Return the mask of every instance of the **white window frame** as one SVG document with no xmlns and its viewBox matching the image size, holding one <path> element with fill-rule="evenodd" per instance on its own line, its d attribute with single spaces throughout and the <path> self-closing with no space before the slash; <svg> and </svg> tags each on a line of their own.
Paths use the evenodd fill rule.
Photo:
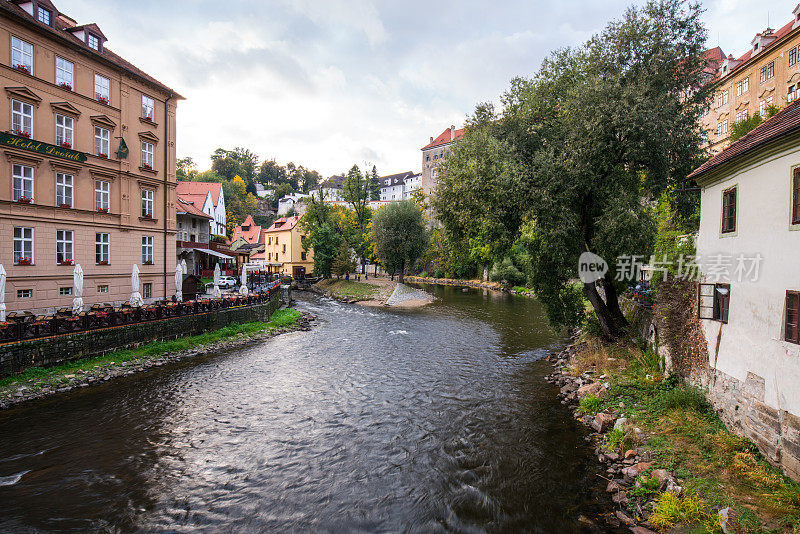
<svg viewBox="0 0 800 534">
<path fill-rule="evenodd" d="M 33 45 L 17 37 L 12 36 L 11 44 L 12 52 L 12 67 L 16 68 L 19 66 L 23 66 L 27 68 L 29 73 L 33 75 Z"/>
<path fill-rule="evenodd" d="M 69 148 L 73 148 L 74 130 L 74 118 L 60 114 L 56 114 L 56 145 L 61 146 L 61 143 L 65 142 L 69 144 Z"/>
<path fill-rule="evenodd" d="M 110 132 L 108 129 L 98 126 L 94 126 L 95 151 L 95 155 L 102 155 L 108 158 L 110 154 Z"/>
<path fill-rule="evenodd" d="M 17 298 L 19 299 L 28 298 L 32 298 L 33 293 L 33 289 L 18 289 L 17 292 Z"/>
<path fill-rule="evenodd" d="M 142 159 L 142 167 L 154 169 L 154 144 L 146 141 L 141 141 Z"/>
<path fill-rule="evenodd" d="M 19 201 L 23 196 L 33 202 L 34 200 L 34 167 L 18 164 L 12 164 L 12 197 L 13 201 Z"/>
<path fill-rule="evenodd" d="M 33 105 L 23 101 L 12 99 L 12 132 L 16 134 L 22 133 L 26 133 L 29 137 L 33 137 Z"/>
<path fill-rule="evenodd" d="M 153 236 L 142 236 L 142 263 L 145 264 L 150 263 L 154 263 L 153 248 Z"/>
<path fill-rule="evenodd" d="M 101 101 L 103 97 L 108 105 L 110 102 L 110 80 L 107 78 L 99 74 L 95 74 L 94 81 L 95 100 Z"/>
<path fill-rule="evenodd" d="M 146 217 L 154 217 L 154 191 L 147 189 L 141 189 L 142 212 L 141 216 Z"/>
<path fill-rule="evenodd" d="M 97 285 L 97 293 L 108 293 L 109 291 L 109 286 L 106 284 L 99 284 L 101 285 Z"/>
<path fill-rule="evenodd" d="M 68 205 L 71 209 L 74 205 L 74 176 L 70 174 L 57 172 L 56 175 L 56 202 L 57 206 Z"/>
<path fill-rule="evenodd" d="M 16 266 L 20 258 L 30 258 L 30 264 L 34 264 L 34 228 L 30 227 L 13 227 L 13 244 L 12 248 L 13 254 L 13 262 Z M 25 255 L 29 253 L 29 256 Z"/>
<path fill-rule="evenodd" d="M 74 64 L 66 59 L 56 56 L 56 84 L 60 86 L 63 84 L 69 85 L 71 91 L 74 87 Z"/>
<path fill-rule="evenodd" d="M 37 6 L 37 20 L 42 23 L 50 26 L 51 22 L 51 16 L 52 16 L 50 11 L 40 6 Z"/>
<path fill-rule="evenodd" d="M 155 116 L 154 109 L 154 99 L 146 95 L 142 95 L 142 118 L 148 119 L 153 121 Z"/>
<path fill-rule="evenodd" d="M 59 296 L 72 296 L 73 292 L 73 288 L 71 287 L 60 287 L 59 290 Z"/>
<path fill-rule="evenodd" d="M 95 211 L 99 211 L 103 209 L 110 212 L 110 182 L 103 180 L 95 180 Z"/>
<path fill-rule="evenodd" d="M 148 299 L 152 298 L 152 282 L 146 282 L 142 284 L 142 298 L 144 299 Z"/>
<path fill-rule="evenodd" d="M 110 234 L 103 232 L 96 232 L 95 237 L 95 263 L 99 265 L 104 261 L 108 264 L 111 264 L 110 251 Z"/>
<path fill-rule="evenodd" d="M 90 48 L 94 50 L 99 51 L 100 47 L 100 38 L 90 32 L 86 32 L 87 38 L 87 44 Z"/>
<path fill-rule="evenodd" d="M 60 264 L 64 261 L 72 260 L 74 262 L 74 230 L 56 230 L 56 243 L 57 247 L 56 254 L 56 263 Z"/>
</svg>

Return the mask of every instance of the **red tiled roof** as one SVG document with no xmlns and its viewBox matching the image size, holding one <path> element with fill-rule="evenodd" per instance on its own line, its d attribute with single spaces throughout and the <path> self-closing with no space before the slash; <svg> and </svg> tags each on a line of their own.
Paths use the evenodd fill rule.
<svg viewBox="0 0 800 534">
<path fill-rule="evenodd" d="M 235 226 L 233 234 L 233 239 L 234 241 L 239 237 L 241 237 L 251 244 L 256 244 L 261 242 L 262 227 L 255 224 L 252 216 L 248 214 L 244 222 L 240 225 Z"/>
<path fill-rule="evenodd" d="M 459 139 L 463 136 L 464 132 L 464 128 L 455 130 L 454 134 L 451 138 L 451 130 L 449 127 L 431 142 L 422 148 L 421 150 L 424 150 L 438 146 L 447 144 Z"/>
<path fill-rule="evenodd" d="M 177 181 L 176 194 L 187 197 L 195 197 L 202 196 L 203 202 L 207 192 L 211 192 L 212 201 L 215 207 L 217 206 L 222 188 L 222 184 L 214 182 Z"/>
<path fill-rule="evenodd" d="M 778 30 L 769 35 L 776 37 L 774 40 L 763 48 L 759 55 L 763 54 L 767 50 L 768 50 L 780 42 L 782 38 L 789 34 L 793 30 L 794 20 L 791 20 Z M 729 73 L 733 73 L 737 70 L 752 57 L 752 47 L 736 60 L 740 62 L 735 68 L 730 69 Z M 717 80 L 721 78 L 721 74 L 718 69 L 717 74 Z M 763 32 L 760 32 L 756 35 L 762 35 Z"/>
<path fill-rule="evenodd" d="M 790 133 L 800 129 L 800 100 L 789 105 L 773 117 L 763 123 L 712 157 L 688 176 L 689 179 L 694 179 L 721 165 L 728 163 Z"/>
<path fill-rule="evenodd" d="M 53 27 L 40 22 L 29 14 L 25 10 L 11 2 L 0 0 L 0 13 L 22 19 L 28 24 L 41 31 L 49 33 L 53 37 L 59 38 L 78 46 L 88 53 L 100 57 L 133 75 L 165 92 L 170 93 L 176 98 L 183 99 L 181 95 L 119 56 L 104 46 L 98 51 L 91 48 L 85 43 L 69 32 L 75 28 L 89 28 L 102 34 L 96 24 L 89 24 L 81 26 L 70 26 L 58 18 L 59 12 L 52 3 L 48 2 L 48 7 L 52 6 L 53 12 L 52 19 Z"/>
<path fill-rule="evenodd" d="M 195 216 L 213 220 L 214 218 L 204 212 L 194 204 L 194 202 L 189 198 L 178 195 L 178 202 L 176 207 L 178 213 L 186 213 Z"/>
<path fill-rule="evenodd" d="M 275 221 L 265 232 L 272 232 L 285 231 L 293 229 L 300 220 L 300 216 L 293 216 L 287 218 L 283 217 Z"/>
</svg>

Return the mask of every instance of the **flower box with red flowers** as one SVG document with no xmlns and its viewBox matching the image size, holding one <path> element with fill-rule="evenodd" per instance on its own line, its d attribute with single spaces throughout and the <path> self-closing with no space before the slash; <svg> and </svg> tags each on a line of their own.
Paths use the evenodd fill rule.
<svg viewBox="0 0 800 534">
<path fill-rule="evenodd" d="M 153 215 L 149 213 L 143 213 L 142 216 L 142 218 L 148 219 L 152 219 L 153 217 Z"/>
<path fill-rule="evenodd" d="M 109 103 L 109 101 L 107 97 L 100 95 L 96 95 L 96 100 L 101 103 L 104 104 L 108 105 Z"/>
<path fill-rule="evenodd" d="M 98 153 L 97 156 L 98 157 L 105 159 L 108 159 L 108 154 L 102 153 Z"/>
<path fill-rule="evenodd" d="M 62 141 L 64 142 L 59 143 L 59 147 L 60 145 L 61 147 L 71 149 L 72 147 L 71 143 L 66 141 Z"/>
<path fill-rule="evenodd" d="M 31 134 L 29 132 L 25 131 L 18 130 L 14 133 L 18 136 L 23 137 L 29 139 L 31 138 Z"/>
<path fill-rule="evenodd" d="M 152 261 L 147 261 L 143 262 L 143 265 L 152 265 L 155 263 Z"/>
<path fill-rule="evenodd" d="M 107 312 L 103 311 L 97 311 L 96 314 L 97 317 L 105 317 L 107 316 Z"/>
<path fill-rule="evenodd" d="M 146 163 L 142 165 L 142 168 L 146 170 L 153 170 L 151 165 Z"/>
<path fill-rule="evenodd" d="M 32 265 L 32 258 L 20 257 L 16 260 L 16 264 L 22 266 L 27 266 Z"/>
<path fill-rule="evenodd" d="M 32 199 L 27 197 L 22 196 L 17 199 L 17 201 L 18 203 L 29 204 L 32 202 Z"/>
<path fill-rule="evenodd" d="M 109 212 L 108 208 L 101 208 L 99 207 L 95 210 L 99 213 L 107 213 Z"/>
<path fill-rule="evenodd" d="M 150 116 L 144 116 L 143 119 L 150 122 L 153 122 L 153 118 Z"/>
<path fill-rule="evenodd" d="M 97 263 L 99 265 L 109 265 L 108 260 L 102 260 Z"/>
<path fill-rule="evenodd" d="M 30 74 L 30 69 L 25 65 L 21 64 L 17 64 L 14 68 L 17 70 L 26 74 Z"/>
<path fill-rule="evenodd" d="M 64 259 L 59 262 L 59 265 L 64 266 L 72 266 L 74 263 L 73 259 Z"/>
<path fill-rule="evenodd" d="M 59 88 L 60 87 L 63 89 L 70 91 L 72 91 L 72 86 L 68 83 L 64 82 L 64 83 L 59 84 Z"/>
<path fill-rule="evenodd" d="M 61 208 L 70 209 L 72 208 L 72 205 L 68 203 L 63 203 L 59 204 L 60 209 Z"/>
</svg>

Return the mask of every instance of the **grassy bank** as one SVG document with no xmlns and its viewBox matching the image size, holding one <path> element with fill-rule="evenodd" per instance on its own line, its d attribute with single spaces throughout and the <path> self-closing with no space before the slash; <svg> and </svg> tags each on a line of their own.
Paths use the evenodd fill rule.
<svg viewBox="0 0 800 534">
<path fill-rule="evenodd" d="M 195 349 L 237 337 L 268 333 L 272 331 L 296 325 L 302 314 L 295 309 L 281 309 L 272 314 L 269 322 L 252 322 L 240 324 L 233 324 L 218 330 L 210 331 L 194 336 L 190 336 L 168 341 L 148 343 L 135 348 L 116 350 L 101 356 L 86 358 L 47 368 L 30 368 L 19 374 L 0 379 L 0 395 L 7 394 L 21 386 L 33 391 L 64 386 L 73 381 L 77 375 L 84 375 L 88 372 L 120 365 L 129 362 L 139 362 L 156 359 L 165 355 Z"/>
<path fill-rule="evenodd" d="M 379 291 L 379 287 L 369 283 L 351 280 L 335 280 L 331 279 L 321 281 L 316 286 L 323 290 L 331 292 L 338 297 L 353 300 L 370 300 L 376 297 Z"/>
<path fill-rule="evenodd" d="M 599 412 L 613 412 L 628 419 L 621 429 L 612 430 L 604 435 L 602 446 L 605 451 L 624 457 L 629 450 L 648 451 L 653 463 L 636 478 L 636 484 L 630 489 L 626 512 L 632 517 L 647 515 L 651 527 L 665 533 L 676 525 L 691 525 L 685 532 L 723 532 L 717 510 L 729 507 L 735 511 L 737 528 L 728 532 L 764 533 L 779 532 L 800 533 L 800 484 L 793 482 L 765 461 L 752 443 L 729 432 L 700 391 L 674 378 L 663 378 L 657 356 L 631 345 L 607 345 L 593 338 L 584 338 L 577 346 L 564 372 L 575 376 L 586 375 L 602 377 L 597 381 L 609 386 L 581 397 L 578 413 L 592 415 Z M 654 471 L 659 469 L 673 473 L 683 490 L 678 494 L 661 491 Z"/>
</svg>

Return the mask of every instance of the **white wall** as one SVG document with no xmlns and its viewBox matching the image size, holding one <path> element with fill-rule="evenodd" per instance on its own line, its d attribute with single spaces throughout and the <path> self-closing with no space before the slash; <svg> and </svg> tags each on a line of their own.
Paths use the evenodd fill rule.
<svg viewBox="0 0 800 534">
<path fill-rule="evenodd" d="M 756 281 L 730 279 L 729 320 L 727 324 L 709 320 L 701 320 L 707 341 L 711 366 L 744 382 L 749 371 L 765 380 L 765 404 L 800 415 L 800 346 L 783 341 L 786 290 L 800 290 L 800 225 L 791 226 L 791 183 L 793 166 L 800 165 L 800 146 L 753 164 L 720 182 L 703 186 L 701 196 L 701 217 L 697 248 L 706 281 L 708 277 L 707 257 L 722 253 L 733 257 L 732 275 L 737 256 L 751 257 L 760 253 L 763 258 Z M 737 216 L 736 233 L 721 234 L 722 191 L 737 184 Z"/>
</svg>

